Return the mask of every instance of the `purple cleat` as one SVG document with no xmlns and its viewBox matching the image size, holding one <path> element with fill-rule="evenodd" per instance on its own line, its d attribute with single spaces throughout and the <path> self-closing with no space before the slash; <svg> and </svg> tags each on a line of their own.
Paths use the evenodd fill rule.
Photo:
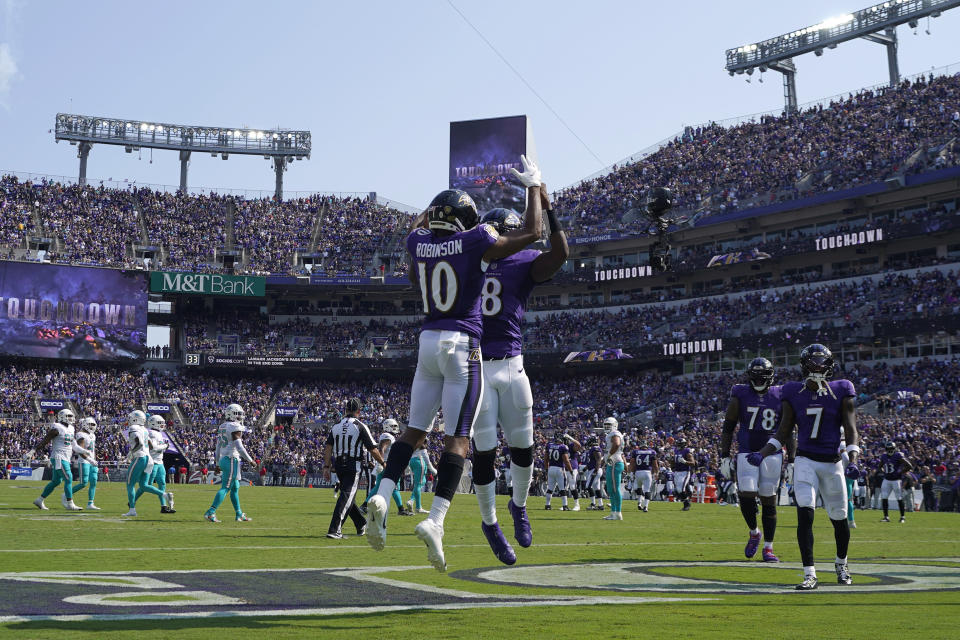
<svg viewBox="0 0 960 640">
<path fill-rule="evenodd" d="M 506 539 L 498 523 L 490 525 L 481 522 L 482 530 L 492 550 L 497 558 L 503 563 L 509 565 L 515 564 L 516 560 L 516 556 L 514 551 Z"/>
<path fill-rule="evenodd" d="M 762 552 L 762 558 L 763 562 L 770 563 L 779 563 L 780 561 L 778 557 L 773 553 L 772 549 L 764 548 Z"/>
<path fill-rule="evenodd" d="M 747 558 L 752 558 L 756 553 L 760 545 L 761 539 L 761 534 L 757 533 L 756 535 L 751 534 L 747 543 L 744 550 L 745 556 Z"/>
<path fill-rule="evenodd" d="M 520 546 L 526 548 L 531 546 L 532 542 L 532 533 L 529 520 L 527 515 L 526 508 L 517 506 L 512 499 L 508 503 L 508 508 L 514 522 L 514 537 Z"/>
</svg>

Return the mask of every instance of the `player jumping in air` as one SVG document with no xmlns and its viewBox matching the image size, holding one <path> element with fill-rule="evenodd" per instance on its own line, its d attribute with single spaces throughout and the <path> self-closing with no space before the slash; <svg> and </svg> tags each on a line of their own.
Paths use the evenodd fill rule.
<svg viewBox="0 0 960 640">
<path fill-rule="evenodd" d="M 860 473 L 855 464 L 860 451 L 855 416 L 855 392 L 853 384 L 847 379 L 828 381 L 834 370 L 834 359 L 830 350 L 822 344 L 812 344 L 803 349 L 799 360 L 805 381 L 787 383 L 781 388 L 782 418 L 776 434 L 760 451 L 749 454 L 746 461 L 753 466 L 762 466 L 765 457 L 778 454 L 793 435 L 794 425 L 797 431 L 797 452 L 794 467 L 794 488 L 798 514 L 797 534 L 804 571 L 804 581 L 795 588 L 802 591 L 818 589 L 818 582 L 814 561 L 813 521 L 818 491 L 834 528 L 836 547 L 835 569 L 838 583 L 844 585 L 852 584 L 847 562 L 850 531 L 847 515 L 847 502 L 845 476 L 854 477 Z M 848 443 L 845 450 L 850 462 L 845 472 L 839 452 L 841 438 Z"/>
<path fill-rule="evenodd" d="M 535 195 L 530 189 L 530 198 L 538 197 L 550 225 L 550 251 L 527 249 L 493 262 L 486 266 L 481 299 L 483 326 L 481 349 L 483 355 L 484 393 L 475 427 L 473 476 L 482 519 L 481 528 L 496 556 L 507 564 L 515 563 L 515 555 L 500 528 L 496 514 L 495 473 L 498 423 L 502 428 L 511 459 L 512 496 L 508 506 L 514 525 L 514 537 L 523 548 L 532 545 L 532 533 L 525 509 L 533 467 L 533 433 L 532 394 L 528 377 L 524 371 L 522 352 L 522 323 L 527 300 L 535 286 L 551 279 L 569 255 L 565 234 L 554 214 L 545 184 L 541 184 Z M 502 236 L 521 228 L 521 217 L 513 210 L 498 208 L 486 213 L 480 222 L 492 225 Z"/>
<path fill-rule="evenodd" d="M 740 508 L 749 530 L 749 538 L 744 550 L 746 558 L 753 558 L 760 544 L 761 533 L 757 525 L 757 499 L 759 495 L 762 512 L 763 540 L 762 558 L 764 562 L 778 562 L 773 547 L 777 519 L 776 496 L 780 481 L 783 458 L 782 452 L 766 457 L 760 467 L 748 464 L 746 459 L 749 454 L 762 449 L 779 423 L 781 412 L 781 386 L 772 386 L 775 372 L 772 363 L 765 358 L 758 357 L 751 361 L 746 370 L 747 384 L 733 385 L 724 423 L 720 446 L 721 471 L 725 477 L 732 477 L 733 469 L 730 452 L 734 431 L 737 431 L 738 452 L 736 470 Z"/>
<path fill-rule="evenodd" d="M 429 562 L 437 569 L 445 572 L 446 564 L 442 543 L 444 519 L 461 478 L 475 420 L 483 394 L 483 357 L 480 342 L 483 328 L 481 312 L 486 265 L 515 254 L 538 238 L 542 222 L 540 200 L 540 170 L 523 156 L 524 174 L 511 170 L 527 189 L 527 209 L 523 228 L 501 235 L 489 224 L 478 224 L 477 206 L 466 192 L 446 189 L 435 197 L 406 240 L 411 260 L 410 280 L 421 292 L 425 316 L 419 340 L 418 361 L 411 392 L 409 424 L 391 449 L 378 492 L 368 503 L 367 539 L 374 549 L 383 550 L 386 540 L 387 501 L 415 451 L 425 439 L 441 406 L 445 420 L 444 451 L 439 460 L 435 495 L 428 518 L 416 525 L 415 534 L 427 546 Z"/>
<path fill-rule="evenodd" d="M 204 515 L 205 519 L 211 522 L 221 522 L 216 517 L 215 512 L 228 493 L 236 513 L 234 514 L 237 522 L 252 520 L 242 511 L 239 500 L 239 490 L 241 475 L 240 459 L 242 459 L 250 464 L 257 464 L 244 447 L 241 436 L 248 429 L 242 424 L 246 414 L 239 404 L 230 404 L 224 409 L 225 422 L 220 425 L 217 436 L 217 456 L 221 473 L 221 487 L 216 494 L 211 506 Z"/>
<path fill-rule="evenodd" d="M 51 442 L 50 460 L 52 467 L 52 479 L 44 488 L 33 504 L 42 510 L 47 510 L 44 500 L 63 482 L 62 506 L 67 510 L 78 511 L 83 509 L 74 503 L 71 464 L 71 458 L 75 452 L 83 456 L 90 462 L 94 462 L 92 451 L 75 445 L 75 414 L 69 409 L 61 409 L 57 415 L 57 421 L 51 424 L 49 429 L 37 447 L 27 452 L 25 458 L 30 461 L 36 456 L 36 449 L 41 449 Z"/>
</svg>

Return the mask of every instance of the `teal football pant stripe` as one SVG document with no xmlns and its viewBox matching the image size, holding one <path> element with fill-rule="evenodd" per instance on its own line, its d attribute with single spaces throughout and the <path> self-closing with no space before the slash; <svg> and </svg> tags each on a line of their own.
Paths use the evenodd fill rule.
<svg viewBox="0 0 960 640">
<path fill-rule="evenodd" d="M 235 458 L 225 457 L 219 461 L 219 467 L 221 471 L 222 477 L 221 487 L 215 496 L 212 504 L 206 513 L 209 515 L 214 514 L 229 492 L 232 504 L 238 517 L 243 513 L 240 506 L 239 497 L 240 475 L 240 460 Z"/>
<path fill-rule="evenodd" d="M 847 491 L 847 518 L 850 523 L 854 522 L 854 492 L 855 480 L 850 478 L 845 478 Z"/>
<path fill-rule="evenodd" d="M 73 485 L 72 492 L 76 493 L 89 485 L 88 494 L 88 503 L 93 503 L 95 499 L 95 495 L 98 478 L 98 466 L 84 462 L 80 462 L 80 482 Z"/>
<path fill-rule="evenodd" d="M 161 492 L 160 500 L 162 506 L 165 506 L 165 496 L 161 495 L 166 492 L 166 474 L 164 469 L 162 463 L 155 463 L 154 467 L 147 481 L 147 485 L 156 485 L 157 489 Z M 138 500 L 145 490 L 142 485 L 136 492 L 135 499 Z"/>
<path fill-rule="evenodd" d="M 622 503 L 621 486 L 624 467 L 623 462 L 619 461 L 612 466 L 608 465 L 606 472 L 606 488 L 608 495 L 612 512 L 620 512 Z"/>
<path fill-rule="evenodd" d="M 413 481 L 412 493 L 411 497 L 414 502 L 414 507 L 417 511 L 422 508 L 421 501 L 422 490 L 425 483 L 425 477 L 423 465 L 420 459 L 415 457 L 411 460 L 409 465 L 412 471 Z"/>
<path fill-rule="evenodd" d="M 382 470 L 376 477 L 375 484 L 367 496 L 367 500 L 365 500 L 364 505 L 366 505 L 369 499 L 369 497 L 377 494 L 383 474 Z M 395 488 L 392 495 L 393 500 L 398 508 L 398 509 L 402 509 L 402 499 L 399 491 Z"/>
<path fill-rule="evenodd" d="M 145 492 L 160 496 L 162 505 L 166 504 L 163 490 L 161 492 L 157 487 L 150 485 L 145 471 L 149 460 L 148 456 L 142 456 L 135 461 L 128 469 L 126 486 L 128 498 L 128 507 L 133 510 L 138 496 L 135 487 L 139 484 L 140 491 L 140 495 Z"/>
<path fill-rule="evenodd" d="M 51 481 L 46 485 L 41 494 L 43 498 L 48 497 L 61 482 L 64 484 L 64 493 L 67 500 L 73 500 L 72 472 L 69 463 L 62 460 L 54 460 Z"/>
</svg>

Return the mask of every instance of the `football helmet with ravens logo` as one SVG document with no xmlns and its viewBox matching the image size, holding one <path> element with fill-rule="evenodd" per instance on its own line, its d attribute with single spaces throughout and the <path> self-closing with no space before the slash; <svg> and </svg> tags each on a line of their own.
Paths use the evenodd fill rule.
<svg viewBox="0 0 960 640">
<path fill-rule="evenodd" d="M 774 368 L 772 364 L 768 359 L 761 357 L 757 357 L 749 363 L 746 373 L 751 387 L 758 393 L 763 393 L 771 386 L 774 376 Z"/>
<path fill-rule="evenodd" d="M 485 213 L 479 221 L 483 224 L 488 224 L 494 227 L 501 235 L 513 230 L 518 229 L 523 225 L 519 214 L 510 209 L 504 208 L 495 208 Z"/>
<path fill-rule="evenodd" d="M 479 217 L 477 207 L 470 195 L 464 191 L 455 189 L 449 189 L 441 192 L 432 200 L 426 211 L 428 223 L 428 227 L 432 230 L 454 233 L 465 231 L 473 228 L 477 225 Z"/>
</svg>

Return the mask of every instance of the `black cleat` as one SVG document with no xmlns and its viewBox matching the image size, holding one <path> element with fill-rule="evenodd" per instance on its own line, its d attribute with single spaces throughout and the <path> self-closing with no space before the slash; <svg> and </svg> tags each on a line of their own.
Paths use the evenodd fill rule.
<svg viewBox="0 0 960 640">
<path fill-rule="evenodd" d="M 852 585 L 852 579 L 848 571 L 847 563 L 835 563 L 835 569 L 837 576 L 837 583 L 843 585 Z"/>
<path fill-rule="evenodd" d="M 802 591 L 816 590 L 818 587 L 818 580 L 816 576 L 805 576 L 803 582 L 795 587 L 795 590 Z"/>
<path fill-rule="evenodd" d="M 545 505 L 545 510 L 552 510 L 552 509 L 551 505 Z"/>
<path fill-rule="evenodd" d="M 357 529 L 357 535 L 360 536 L 364 536 L 366 533 L 367 526 L 365 522 L 362 526 Z"/>
<path fill-rule="evenodd" d="M 161 509 L 161 514 L 173 514 L 177 512 L 172 508 L 168 506 L 162 506 Z"/>
<path fill-rule="evenodd" d="M 564 511 L 570 511 L 571 509 L 567 506 L 562 506 L 561 510 Z"/>
</svg>

